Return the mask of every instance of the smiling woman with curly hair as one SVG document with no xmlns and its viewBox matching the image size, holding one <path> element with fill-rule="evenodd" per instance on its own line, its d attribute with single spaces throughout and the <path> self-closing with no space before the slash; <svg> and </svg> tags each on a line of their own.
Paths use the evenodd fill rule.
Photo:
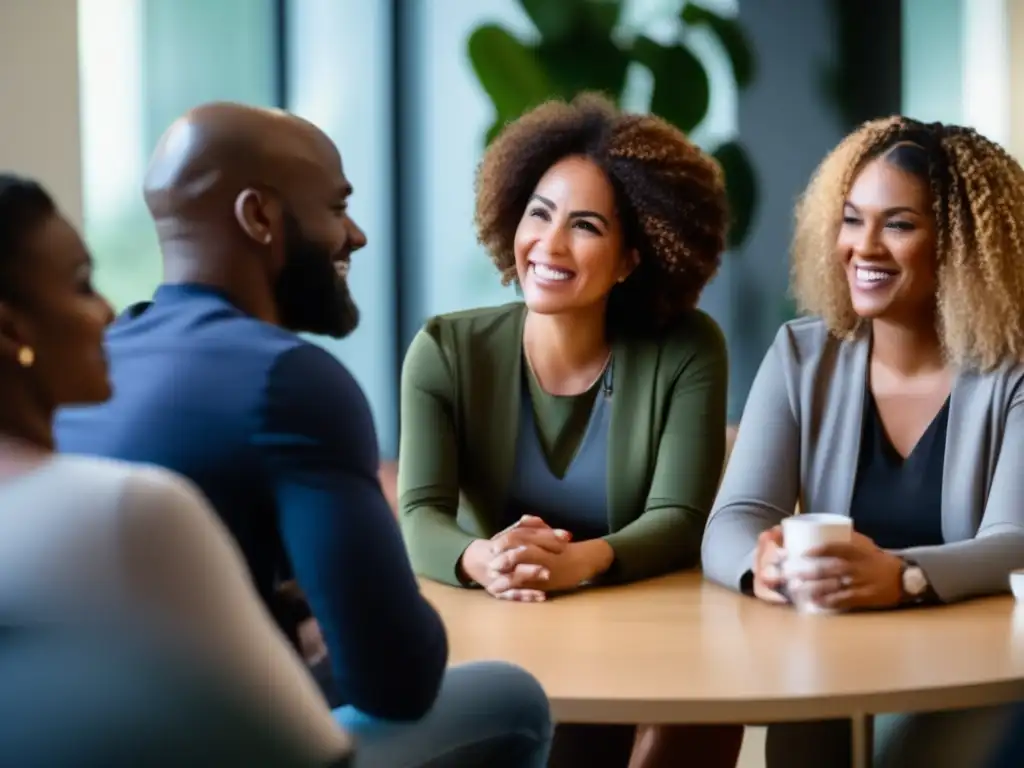
<svg viewBox="0 0 1024 768">
<path fill-rule="evenodd" d="M 588 94 L 569 103 L 548 102 L 508 126 L 487 151 L 478 172 L 476 220 L 479 236 L 505 282 L 516 282 L 525 301 L 433 318 L 413 341 L 403 369 L 399 479 L 400 516 L 412 561 L 418 573 L 451 584 L 479 588 L 498 599 L 532 601 L 582 585 L 634 581 L 697 565 L 704 526 L 720 476 L 725 447 L 727 353 L 719 327 L 695 305 L 719 265 L 728 228 L 722 169 L 678 130 L 654 116 L 619 113 L 606 99 Z M 634 733 L 624 729 L 619 759 L 604 742 L 600 756 L 563 758 L 578 765 L 626 765 Z M 693 737 L 723 734 L 734 763 L 741 731 L 693 729 Z"/>
<path fill-rule="evenodd" d="M 921 166 L 909 168 L 930 187 L 930 214 L 936 226 L 934 247 L 937 278 L 934 318 L 944 351 L 952 364 L 989 369 L 1008 360 L 1024 360 L 1024 170 L 1004 149 L 971 130 L 954 126 L 923 126 L 901 118 L 873 122 L 841 144 L 824 163 L 803 198 L 797 213 L 798 223 L 793 251 L 795 294 L 807 313 L 820 315 L 836 335 L 853 339 L 865 319 L 856 310 L 846 274 L 835 266 L 834 246 L 843 226 L 844 190 L 849 188 L 853 171 L 867 159 L 899 146 L 891 159 Z"/>
<path fill-rule="evenodd" d="M 999 146 L 970 129 L 896 117 L 867 123 L 838 146 L 820 166 L 798 206 L 793 252 L 794 289 L 800 306 L 812 316 L 786 323 L 766 356 L 750 392 L 737 439 L 703 542 L 704 573 L 708 578 L 771 603 L 791 603 L 804 610 L 894 609 L 911 605 L 948 603 L 1008 591 L 1010 571 L 1024 567 L 1024 200 L 1024 169 Z M 881 765 L 981 766 L 992 733 L 1006 717 L 1006 709 L 877 718 L 876 745 Z M 848 765 L 849 732 L 847 723 L 776 725 L 769 730 L 768 766 Z M 803 513 L 834 512 L 852 519 L 851 542 L 823 547 L 799 561 L 785 563 L 783 521 L 799 502 Z"/>
<path fill-rule="evenodd" d="M 602 99 L 584 96 L 570 104 L 551 102 L 510 125 L 486 155 L 478 174 L 477 221 L 480 242 L 487 248 L 505 283 L 520 280 L 515 243 L 520 224 L 537 182 L 553 165 L 567 158 L 584 158 L 605 176 L 619 220 L 616 235 L 622 245 L 630 278 L 608 294 L 607 324 L 611 333 L 632 330 L 644 333 L 663 329 L 692 311 L 704 287 L 719 268 L 726 231 L 726 212 L 722 174 L 718 165 L 673 127 L 658 118 L 644 115 L 619 115 Z"/>
</svg>

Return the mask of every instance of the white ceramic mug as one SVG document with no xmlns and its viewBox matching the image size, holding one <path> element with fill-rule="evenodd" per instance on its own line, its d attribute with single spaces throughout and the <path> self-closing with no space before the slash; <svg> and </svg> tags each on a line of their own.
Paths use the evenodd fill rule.
<svg viewBox="0 0 1024 768">
<path fill-rule="evenodd" d="M 1016 569 L 1010 573 L 1009 580 L 1011 590 L 1016 600 L 1020 602 L 1024 602 L 1024 569 Z"/>
<path fill-rule="evenodd" d="M 790 582 L 803 570 L 808 567 L 813 559 L 806 556 L 809 551 L 830 543 L 845 543 L 851 541 L 853 528 L 851 518 L 843 515 L 824 513 L 795 514 L 782 520 L 783 545 L 786 555 L 785 561 L 782 565 L 783 576 Z M 804 598 L 798 588 L 788 590 L 794 605 L 802 613 L 834 613 L 810 600 Z"/>
</svg>

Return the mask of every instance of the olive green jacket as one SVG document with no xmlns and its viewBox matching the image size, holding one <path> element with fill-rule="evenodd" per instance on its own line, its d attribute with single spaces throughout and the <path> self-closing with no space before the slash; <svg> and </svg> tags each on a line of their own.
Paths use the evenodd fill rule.
<svg viewBox="0 0 1024 768">
<path fill-rule="evenodd" d="M 522 337 L 526 312 L 522 303 L 431 318 L 413 341 L 403 367 L 401 394 L 401 432 L 398 482 L 400 519 L 413 567 L 419 575 L 458 585 L 457 564 L 466 547 L 476 538 L 488 538 L 497 533 L 506 504 L 515 458 L 522 384 Z M 695 310 L 659 338 L 615 342 L 607 473 L 610 533 L 606 538 L 616 558 L 605 580 L 631 581 L 697 565 L 704 526 L 716 493 L 724 461 L 728 366 L 724 337 L 712 318 Z"/>
</svg>

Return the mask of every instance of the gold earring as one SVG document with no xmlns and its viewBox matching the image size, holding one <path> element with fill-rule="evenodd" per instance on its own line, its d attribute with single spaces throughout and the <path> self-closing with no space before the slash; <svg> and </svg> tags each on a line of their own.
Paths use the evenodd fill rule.
<svg viewBox="0 0 1024 768">
<path fill-rule="evenodd" d="M 622 283 L 626 280 L 626 276 L 622 276 L 618 279 L 618 283 Z"/>
<path fill-rule="evenodd" d="M 29 368 L 35 363 L 35 354 L 33 349 L 27 345 L 21 347 L 18 352 L 17 358 L 20 365 L 25 368 Z"/>
</svg>

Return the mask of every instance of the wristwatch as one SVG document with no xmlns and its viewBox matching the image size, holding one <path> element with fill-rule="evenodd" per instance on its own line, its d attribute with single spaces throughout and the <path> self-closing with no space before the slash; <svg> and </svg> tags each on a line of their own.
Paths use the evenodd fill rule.
<svg viewBox="0 0 1024 768">
<path fill-rule="evenodd" d="M 900 578 L 901 582 L 901 604 L 915 604 L 923 602 L 929 592 L 930 584 L 923 570 L 914 562 L 906 558 L 901 558 L 903 562 Z"/>
</svg>

